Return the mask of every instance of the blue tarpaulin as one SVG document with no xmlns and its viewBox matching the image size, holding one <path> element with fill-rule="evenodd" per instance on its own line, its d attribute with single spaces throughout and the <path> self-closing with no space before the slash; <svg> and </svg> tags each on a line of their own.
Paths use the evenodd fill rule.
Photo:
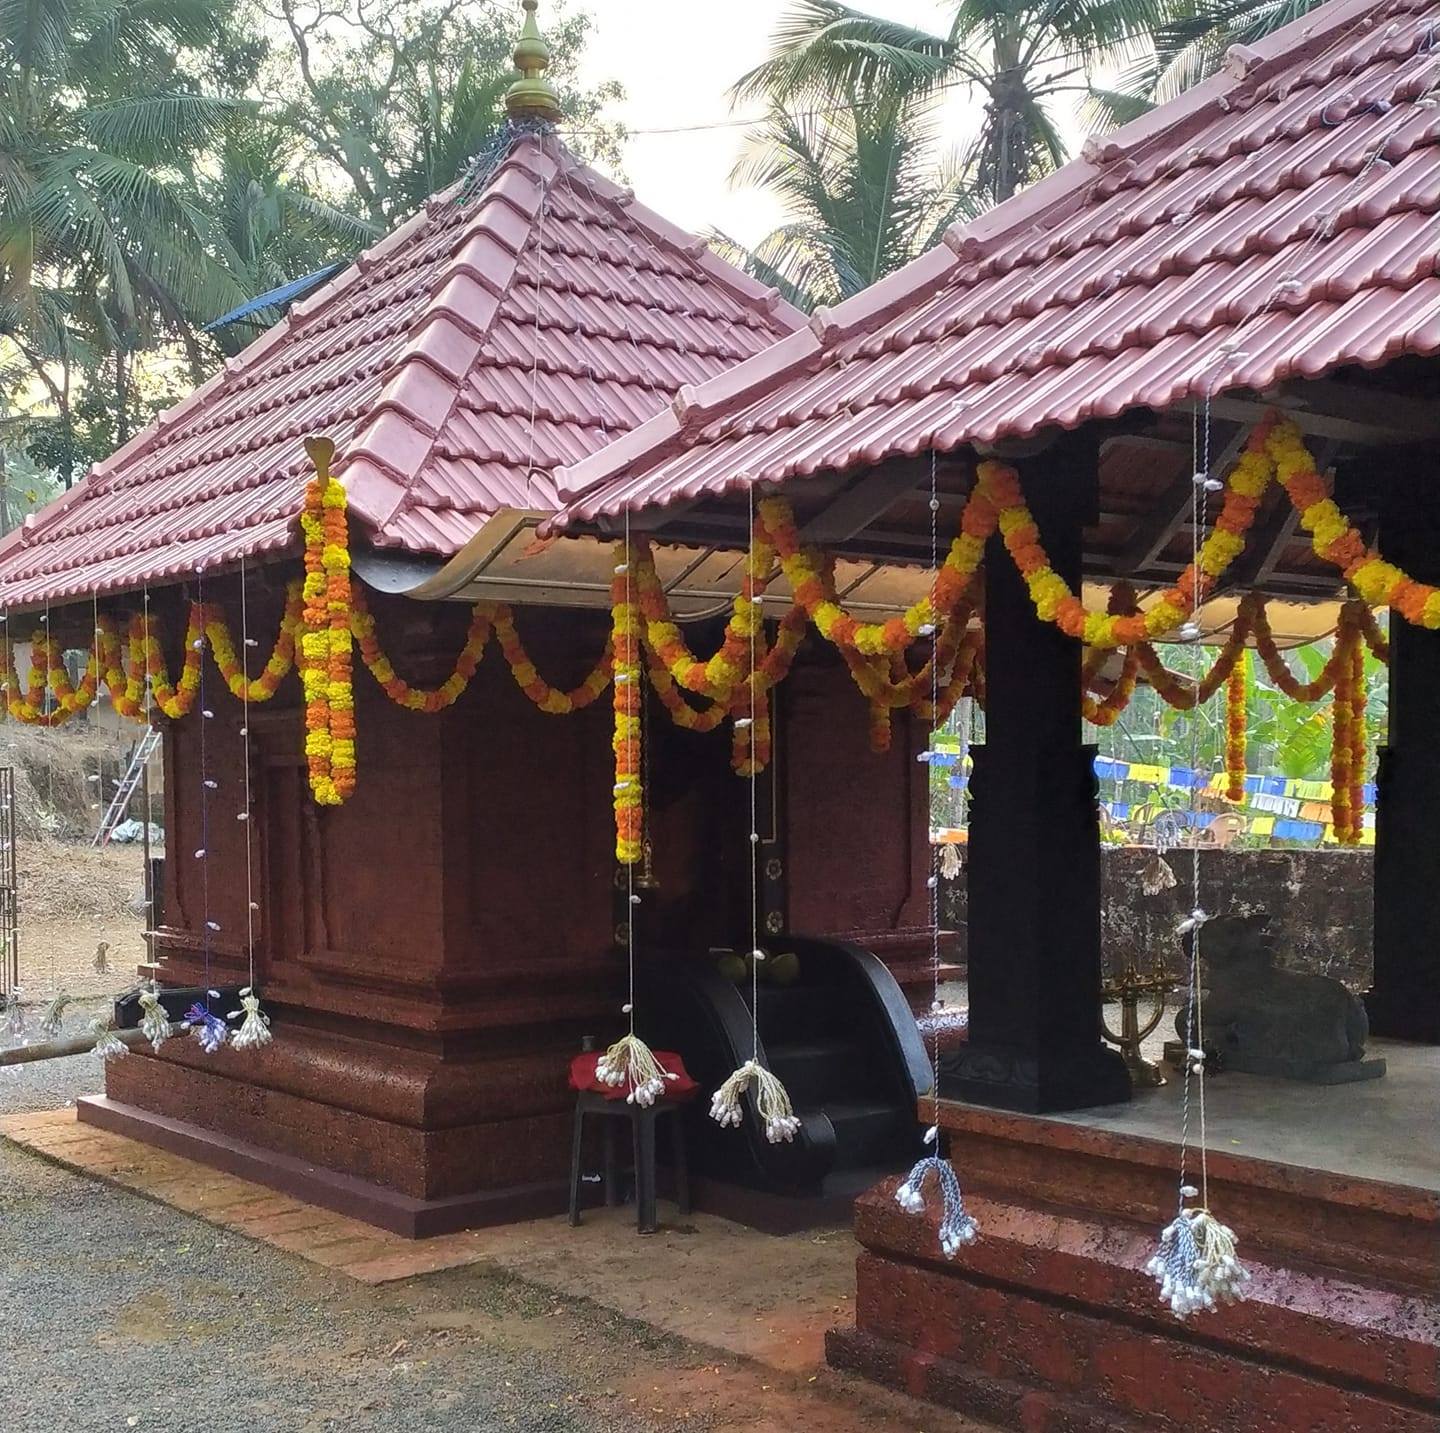
<svg viewBox="0 0 1440 1433">
<path fill-rule="evenodd" d="M 345 262 L 337 262 L 303 277 L 296 279 L 249 300 L 243 304 L 205 325 L 202 331 L 208 332 L 252 316 L 265 309 L 283 307 L 318 286 L 345 266 Z"/>
</svg>

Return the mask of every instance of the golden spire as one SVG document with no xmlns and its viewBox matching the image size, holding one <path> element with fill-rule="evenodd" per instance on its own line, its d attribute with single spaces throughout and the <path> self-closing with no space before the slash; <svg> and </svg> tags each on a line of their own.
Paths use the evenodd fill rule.
<svg viewBox="0 0 1440 1433">
<path fill-rule="evenodd" d="M 536 21 L 537 0 L 521 0 L 526 13 L 520 37 L 513 54 L 514 63 L 521 76 L 509 88 L 505 96 L 507 111 L 513 120 L 529 116 L 557 122 L 562 113 L 558 96 L 551 84 L 543 76 L 550 63 L 550 52 Z"/>
</svg>

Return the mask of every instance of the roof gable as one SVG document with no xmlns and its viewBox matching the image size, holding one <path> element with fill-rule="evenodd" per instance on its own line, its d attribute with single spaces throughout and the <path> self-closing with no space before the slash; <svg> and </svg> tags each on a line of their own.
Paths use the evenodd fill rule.
<svg viewBox="0 0 1440 1433">
<path fill-rule="evenodd" d="M 1233 49 L 1222 73 L 1108 138 L 1088 142 L 1081 158 L 971 224 L 951 229 L 943 244 L 757 357 L 703 384 L 686 403 L 557 475 L 569 522 L 817 473 L 871 465 L 889 456 L 1025 436 L 1047 426 L 1073 427 L 1136 407 L 1164 407 L 1223 389 L 1259 389 L 1351 364 L 1374 366 L 1403 354 L 1440 353 L 1440 267 L 1434 235 L 1440 201 L 1439 0 L 1335 0 L 1254 47 Z"/>
<path fill-rule="evenodd" d="M 444 556 L 456 551 L 499 506 L 554 507 L 553 466 L 577 460 L 664 407 L 682 385 L 695 384 L 760 350 L 804 320 L 796 311 L 578 161 L 551 136 L 520 138 L 480 194 L 463 199 L 460 185 L 436 197 L 168 412 L 0 546 L 0 599 L 12 607 L 162 582 L 214 565 L 291 546 L 308 468 L 301 439 L 321 433 L 333 439 L 356 521 L 375 544 Z"/>
</svg>

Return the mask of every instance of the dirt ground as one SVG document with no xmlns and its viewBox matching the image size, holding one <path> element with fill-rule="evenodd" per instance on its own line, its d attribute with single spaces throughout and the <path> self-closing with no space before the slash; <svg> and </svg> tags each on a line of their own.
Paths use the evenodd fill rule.
<svg viewBox="0 0 1440 1433">
<path fill-rule="evenodd" d="M 96 851 L 84 843 L 41 837 L 17 842 L 19 982 L 25 1004 L 43 1004 L 61 987 L 75 997 L 116 995 L 136 983 L 136 968 L 146 959 L 141 913 L 144 897 L 143 859 L 140 847 L 113 845 Z M 94 969 L 97 945 L 106 941 L 108 974 Z"/>
</svg>

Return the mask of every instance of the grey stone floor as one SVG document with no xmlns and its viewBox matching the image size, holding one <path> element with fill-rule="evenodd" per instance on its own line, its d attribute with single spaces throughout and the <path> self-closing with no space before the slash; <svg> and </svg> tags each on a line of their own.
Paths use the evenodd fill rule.
<svg viewBox="0 0 1440 1433">
<path fill-rule="evenodd" d="M 1351 1084 L 1324 1086 L 1225 1071 L 1207 1080 L 1207 1121 L 1211 1148 L 1315 1169 L 1440 1191 L 1440 1048 L 1377 1038 L 1369 1043 L 1366 1054 L 1387 1059 L 1385 1077 Z M 1072 1123 L 1178 1143 L 1181 1120 L 1182 1081 L 1167 1068 L 1170 1083 L 1158 1089 L 1139 1091 L 1132 1103 L 1052 1117 Z M 1158 1060 L 1159 1050 L 1146 1052 Z"/>
</svg>

